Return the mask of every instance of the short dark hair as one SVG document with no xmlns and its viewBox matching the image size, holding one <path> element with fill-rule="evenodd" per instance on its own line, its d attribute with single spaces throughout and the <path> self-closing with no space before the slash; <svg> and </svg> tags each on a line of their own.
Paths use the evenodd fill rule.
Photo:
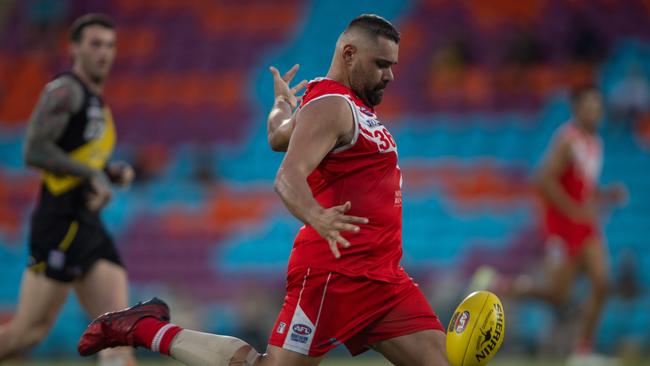
<svg viewBox="0 0 650 366">
<path fill-rule="evenodd" d="M 400 34 L 396 29 L 389 21 L 382 17 L 374 14 L 362 14 L 351 21 L 345 31 L 355 28 L 363 29 L 373 35 L 378 36 L 382 36 L 391 40 L 399 44 L 400 40 Z"/>
<path fill-rule="evenodd" d="M 113 20 L 108 16 L 104 14 L 95 13 L 91 13 L 82 16 L 75 20 L 70 29 L 69 36 L 69 40 L 75 43 L 80 42 L 82 37 L 82 33 L 85 28 L 89 26 L 98 25 L 110 29 L 116 29 Z"/>
<path fill-rule="evenodd" d="M 584 96 L 588 94 L 593 93 L 601 94 L 600 89 L 596 85 L 592 84 L 584 84 L 573 89 L 570 97 L 571 105 L 575 107 L 581 102 Z"/>
</svg>

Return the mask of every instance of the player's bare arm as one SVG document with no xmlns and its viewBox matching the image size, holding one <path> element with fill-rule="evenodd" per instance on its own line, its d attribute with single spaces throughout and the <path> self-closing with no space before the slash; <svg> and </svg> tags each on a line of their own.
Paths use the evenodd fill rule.
<svg viewBox="0 0 650 366">
<path fill-rule="evenodd" d="M 621 206 L 625 205 L 628 200 L 629 193 L 625 185 L 621 182 L 617 182 L 603 187 L 599 187 L 596 193 L 596 198 L 599 207 L 610 208 L 614 206 Z"/>
<path fill-rule="evenodd" d="M 581 204 L 574 200 L 563 188 L 560 183 L 560 176 L 569 164 L 571 159 L 569 142 L 565 140 L 561 140 L 553 145 L 543 163 L 541 169 L 538 173 L 536 183 L 542 194 L 546 198 L 558 209 L 573 219 L 583 221 L 591 221 L 595 219 L 596 213 L 592 203 Z"/>
<path fill-rule="evenodd" d="M 295 116 L 294 111 L 299 102 L 299 98 L 295 95 L 306 85 L 307 81 L 305 79 L 290 89 L 289 85 L 299 68 L 299 65 L 295 64 L 284 76 L 280 76 L 279 71 L 271 65 L 270 70 L 273 76 L 275 99 L 274 104 L 268 116 L 267 125 L 268 142 L 272 150 L 277 151 L 286 151 L 295 125 Z"/>
<path fill-rule="evenodd" d="M 327 241 L 335 257 L 340 257 L 339 245 L 343 247 L 349 247 L 349 242 L 341 235 L 342 231 L 358 232 L 360 228 L 356 224 L 363 224 L 369 221 L 365 218 L 350 216 L 345 214 L 351 207 L 351 203 L 347 202 L 338 206 L 327 208 L 322 207 L 314 198 L 307 182 L 307 177 L 320 163 L 327 154 L 336 147 L 348 143 L 351 139 L 354 132 L 354 123 L 350 108 L 346 102 L 341 97 L 328 97 L 314 102 L 300 110 L 296 116 L 297 122 L 284 159 L 277 173 L 274 188 L 292 214 L 303 222 L 311 226 Z"/>
<path fill-rule="evenodd" d="M 108 179 L 103 171 L 94 169 L 71 158 L 56 145 L 56 140 L 61 137 L 69 121 L 70 117 L 80 109 L 83 101 L 83 93 L 81 86 L 68 77 L 62 77 L 47 84 L 35 109 L 28 123 L 24 158 L 27 165 L 44 170 L 57 175 L 70 175 L 84 178 L 90 181 L 96 195 L 90 199 L 89 205 L 90 209 L 98 209 L 107 203 L 110 198 L 110 191 Z"/>
</svg>

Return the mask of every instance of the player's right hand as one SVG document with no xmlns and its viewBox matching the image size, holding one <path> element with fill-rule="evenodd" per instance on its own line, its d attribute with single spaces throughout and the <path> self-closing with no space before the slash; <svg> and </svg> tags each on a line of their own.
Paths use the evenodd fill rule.
<svg viewBox="0 0 650 366">
<path fill-rule="evenodd" d="M 106 174 L 102 171 L 97 171 L 89 180 L 91 187 L 91 191 L 87 194 L 87 198 L 86 203 L 89 210 L 94 211 L 98 211 L 106 205 L 110 201 L 112 194 L 110 186 L 110 182 Z"/>
<path fill-rule="evenodd" d="M 351 202 L 347 201 L 345 204 L 321 210 L 317 213 L 309 223 L 328 243 L 331 250 L 336 259 L 341 257 L 339 245 L 344 248 L 350 247 L 350 243 L 341 234 L 342 230 L 356 233 L 360 231 L 359 226 L 353 224 L 367 224 L 369 220 L 366 218 L 347 215 L 344 214 L 351 208 Z"/>
<path fill-rule="evenodd" d="M 292 81 L 300 66 L 296 64 L 281 77 L 278 69 L 270 65 L 269 69 L 273 75 L 274 85 L 274 91 L 276 99 L 280 98 L 288 103 L 293 111 L 297 106 L 300 99 L 295 95 L 307 84 L 307 80 L 303 80 L 293 87 L 289 88 L 289 83 Z"/>
</svg>

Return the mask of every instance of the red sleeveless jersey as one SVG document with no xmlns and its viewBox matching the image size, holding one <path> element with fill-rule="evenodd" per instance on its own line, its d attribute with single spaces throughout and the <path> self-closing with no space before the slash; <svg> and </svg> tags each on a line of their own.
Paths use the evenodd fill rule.
<svg viewBox="0 0 650 366">
<path fill-rule="evenodd" d="M 397 283 L 410 279 L 400 265 L 402 253 L 402 195 L 401 188 L 402 178 L 398 163 L 396 143 L 389 132 L 378 119 L 374 110 L 357 97 L 351 89 L 331 79 L 321 78 L 309 82 L 300 107 L 304 108 L 312 102 L 322 98 L 341 98 L 349 105 L 355 124 L 354 137 L 348 145 L 336 148 L 327 154 L 316 169 L 309 175 L 307 180 L 313 195 L 320 205 L 326 208 L 343 204 L 347 201 L 351 201 L 351 209 L 345 214 L 368 218 L 369 224 L 359 224 L 359 233 L 341 232 L 351 244 L 350 248 L 341 248 L 341 258 L 335 259 L 327 242 L 309 225 L 303 226 L 297 235 L 289 261 L 289 270 L 308 267 L 320 268 L 350 276 L 360 276 L 375 280 Z"/>
<path fill-rule="evenodd" d="M 571 122 L 561 126 L 557 133 L 556 139 L 563 141 L 568 141 L 570 148 L 570 155 L 571 162 L 565 171 L 561 174 L 560 181 L 562 186 L 571 197 L 579 202 L 584 202 L 590 198 L 597 186 L 602 164 L 602 144 L 598 136 L 586 134 L 580 130 Z"/>
<path fill-rule="evenodd" d="M 599 137 L 582 132 L 574 123 L 568 122 L 561 126 L 554 137 L 553 144 L 568 141 L 570 152 L 570 162 L 566 169 L 562 172 L 559 178 L 561 185 L 568 195 L 578 203 L 583 203 L 591 199 L 596 189 L 602 165 L 602 143 Z M 599 235 L 598 222 L 577 222 L 566 215 L 549 202 L 545 202 L 546 211 L 545 216 L 547 234 L 560 236 L 572 249 L 569 254 L 578 255 L 579 246 L 583 244 L 585 239 L 594 235 Z"/>
</svg>

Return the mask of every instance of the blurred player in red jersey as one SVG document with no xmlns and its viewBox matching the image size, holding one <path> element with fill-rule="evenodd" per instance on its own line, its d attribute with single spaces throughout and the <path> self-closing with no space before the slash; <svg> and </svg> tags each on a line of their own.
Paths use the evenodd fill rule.
<svg viewBox="0 0 650 366">
<path fill-rule="evenodd" d="M 531 297 L 546 301 L 558 307 L 564 306 L 569 299 L 577 275 L 583 272 L 587 275 L 591 286 L 581 312 L 579 336 L 571 359 L 593 356 L 593 339 L 608 293 L 610 271 L 608 256 L 599 223 L 599 211 L 624 202 L 627 198 L 627 191 L 621 183 L 604 188 L 597 186 L 603 160 L 602 142 L 597 133 L 603 113 L 602 95 L 595 87 L 586 86 L 576 90 L 572 97 L 573 119 L 560 126 L 551 141 L 536 178 L 536 185 L 542 197 L 546 247 L 545 265 L 547 277 L 544 284 L 535 282 L 527 275 L 523 275 L 512 281 L 506 280 L 501 282 L 501 289 L 516 296 Z"/>
<path fill-rule="evenodd" d="M 596 133 L 603 114 L 603 102 L 601 93 L 595 87 L 587 86 L 576 90 L 572 97 L 573 120 L 562 125 L 557 131 L 550 145 L 537 179 L 537 185 L 544 201 L 545 215 L 546 240 L 551 257 L 549 261 L 549 286 L 522 288 L 522 293 L 547 300 L 556 305 L 564 304 L 570 295 L 576 275 L 583 270 L 590 282 L 590 290 L 583 306 L 579 337 L 575 350 L 576 354 L 588 354 L 593 352 L 593 339 L 608 293 L 610 272 L 609 261 L 598 218 L 600 210 L 625 201 L 628 193 L 622 184 L 618 184 L 603 188 L 597 186 L 603 161 L 602 141 Z"/>
<path fill-rule="evenodd" d="M 105 315 L 92 322 L 78 344 L 80 353 L 86 355 L 107 347 L 126 345 L 146 347 L 170 356 L 188 365 L 208 365 L 305 366 L 318 365 L 329 350 L 343 343 L 354 356 L 372 348 L 397 365 L 447 365 L 444 329 L 418 287 L 400 266 L 402 217 L 401 173 L 398 164 L 396 143 L 375 112 L 374 107 L 381 102 L 384 88 L 393 80 L 392 68 L 398 61 L 399 34 L 389 22 L 375 15 L 362 15 L 353 20 L 339 38 L 328 76 L 310 82 L 299 106 L 295 93 L 304 86 L 304 81 L 290 89 L 288 84 L 297 72 L 297 65 L 283 77 L 272 67 L 276 100 L 267 120 L 269 143 L 274 150 L 287 151 L 275 180 L 275 189 L 291 213 L 305 223 L 297 235 L 289 261 L 285 301 L 272 332 L 266 354 L 261 355 L 246 343 L 235 338 L 184 330 L 170 323 L 168 309 L 160 300 L 154 299 L 123 311 Z"/>
</svg>

